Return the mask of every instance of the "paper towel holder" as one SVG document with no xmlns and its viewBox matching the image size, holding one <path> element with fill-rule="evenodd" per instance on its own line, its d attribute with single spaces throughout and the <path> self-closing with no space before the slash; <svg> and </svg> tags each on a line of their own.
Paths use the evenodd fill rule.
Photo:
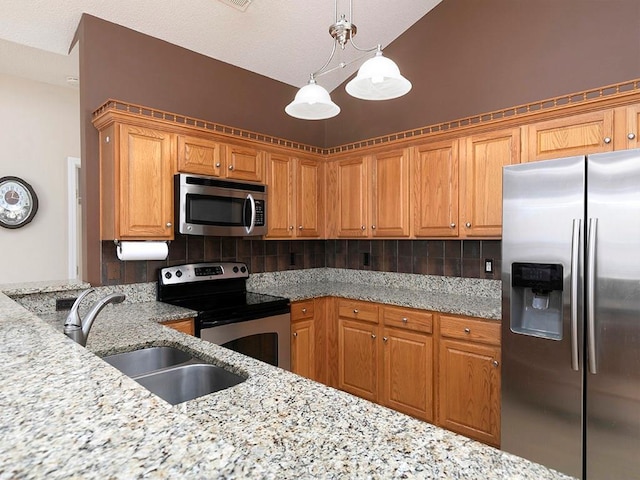
<svg viewBox="0 0 640 480">
<path fill-rule="evenodd" d="M 113 241 L 115 246 L 116 246 L 116 252 L 118 253 L 122 253 L 122 241 L 118 239 L 114 239 Z M 166 243 L 167 247 L 168 248 L 171 242 L 172 241 L 168 240 L 163 242 Z M 138 240 L 141 242 L 145 242 L 145 240 Z M 154 243 L 158 241 L 153 241 Z M 162 242 L 157 242 L 160 243 Z"/>
</svg>

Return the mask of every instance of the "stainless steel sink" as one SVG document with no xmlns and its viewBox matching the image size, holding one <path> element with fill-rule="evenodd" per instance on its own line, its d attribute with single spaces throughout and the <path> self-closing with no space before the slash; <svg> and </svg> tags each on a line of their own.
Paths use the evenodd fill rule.
<svg viewBox="0 0 640 480">
<path fill-rule="evenodd" d="M 220 367 L 208 364 L 191 364 L 171 368 L 145 375 L 134 377 L 136 381 L 152 392 L 173 405 L 228 388 L 243 382 L 245 379 Z"/>
<path fill-rule="evenodd" d="M 156 371 L 165 368 L 182 364 L 195 359 L 190 354 L 173 347 L 163 346 L 146 348 L 124 353 L 107 356 L 102 358 L 107 362 L 128 376 L 132 377 Z"/>
<path fill-rule="evenodd" d="M 103 357 L 105 361 L 136 381 L 152 392 L 173 405 L 231 387 L 243 382 L 245 378 L 230 372 L 220 367 L 208 364 L 202 360 L 188 353 L 176 348 L 163 346 L 146 348 L 120 354 Z"/>
</svg>

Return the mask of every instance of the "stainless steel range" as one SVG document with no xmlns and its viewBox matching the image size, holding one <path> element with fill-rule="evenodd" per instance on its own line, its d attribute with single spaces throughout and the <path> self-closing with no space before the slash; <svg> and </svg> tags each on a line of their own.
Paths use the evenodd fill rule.
<svg viewBox="0 0 640 480">
<path fill-rule="evenodd" d="M 290 371 L 290 302 L 287 298 L 247 292 L 246 283 L 249 273 L 246 264 L 237 262 L 226 263 L 203 263 L 179 265 L 165 268 L 159 270 L 157 297 L 159 301 L 199 311 L 195 321 L 195 334 L 202 339 L 225 347 Z"/>
</svg>

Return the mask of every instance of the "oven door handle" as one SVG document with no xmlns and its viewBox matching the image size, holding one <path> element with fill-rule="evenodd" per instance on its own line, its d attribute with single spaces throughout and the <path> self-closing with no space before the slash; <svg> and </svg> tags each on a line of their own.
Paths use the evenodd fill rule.
<svg viewBox="0 0 640 480">
<path fill-rule="evenodd" d="M 251 209 L 251 216 L 250 221 L 247 226 L 245 220 L 245 225 L 246 233 L 249 234 L 252 232 L 255 226 L 256 216 L 256 206 L 254 198 L 251 194 L 247 194 L 245 202 L 249 202 Z M 246 207 L 245 210 L 246 213 Z"/>
</svg>

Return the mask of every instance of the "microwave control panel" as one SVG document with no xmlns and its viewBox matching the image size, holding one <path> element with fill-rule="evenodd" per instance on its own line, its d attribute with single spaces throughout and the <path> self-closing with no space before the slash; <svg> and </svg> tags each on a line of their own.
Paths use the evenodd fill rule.
<svg viewBox="0 0 640 480">
<path fill-rule="evenodd" d="M 257 226 L 264 226 L 265 224 L 265 202 L 262 200 L 255 200 L 256 217 L 255 224 Z"/>
</svg>

